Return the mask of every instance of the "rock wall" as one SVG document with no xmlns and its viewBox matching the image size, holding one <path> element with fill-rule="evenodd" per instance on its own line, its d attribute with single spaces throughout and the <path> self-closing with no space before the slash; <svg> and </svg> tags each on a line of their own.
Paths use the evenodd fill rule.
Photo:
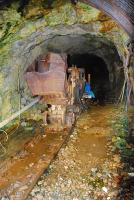
<svg viewBox="0 0 134 200">
<path fill-rule="evenodd" d="M 116 69 L 115 66 L 117 67 L 121 65 L 121 61 L 124 55 L 124 45 L 128 38 L 127 34 L 112 20 L 97 9 L 91 7 L 81 3 L 78 3 L 76 7 L 65 1 L 59 1 L 53 5 L 53 9 L 45 9 L 39 2 L 41 1 L 30 1 L 24 11 L 25 15 L 23 16 L 17 12 L 17 4 L 12 4 L 11 6 L 0 11 L 1 18 L 0 25 L 1 26 L 0 33 L 0 52 L 1 50 L 0 62 L 0 121 L 5 119 L 25 105 L 26 105 L 31 101 L 32 97 L 23 76 L 27 68 L 40 54 L 44 54 L 49 51 L 64 52 L 71 54 L 76 53 L 91 53 L 102 57 L 108 66 L 111 82 L 111 86 L 114 82 L 113 73 Z"/>
</svg>

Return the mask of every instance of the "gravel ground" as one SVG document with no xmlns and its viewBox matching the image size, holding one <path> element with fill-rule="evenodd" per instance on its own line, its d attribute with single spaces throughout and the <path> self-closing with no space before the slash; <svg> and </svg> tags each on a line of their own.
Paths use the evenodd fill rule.
<svg viewBox="0 0 134 200">
<path fill-rule="evenodd" d="M 65 146 L 61 149 L 55 161 L 50 165 L 48 170 L 43 174 L 29 195 L 28 200 L 97 200 L 117 200 L 117 195 L 119 191 L 119 186 L 118 186 L 120 179 L 119 172 L 122 167 L 119 154 L 115 153 L 115 149 L 112 145 L 112 139 L 110 135 L 111 131 L 111 127 L 109 122 L 114 118 L 116 114 L 116 110 L 111 106 L 99 107 L 99 106 L 92 109 L 87 112 L 83 113 L 77 122 L 73 132 L 69 140 Z"/>
</svg>

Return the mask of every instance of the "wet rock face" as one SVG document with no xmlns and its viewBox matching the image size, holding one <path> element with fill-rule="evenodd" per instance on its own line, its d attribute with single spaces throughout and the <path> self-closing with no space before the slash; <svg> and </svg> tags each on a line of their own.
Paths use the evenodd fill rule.
<svg viewBox="0 0 134 200">
<path fill-rule="evenodd" d="M 50 51 L 71 54 L 81 54 L 85 53 L 97 55 L 103 59 L 107 65 L 109 72 L 111 87 L 117 87 L 113 85 L 115 82 L 116 67 L 120 68 L 120 58 L 121 60 L 124 52 L 122 45 L 129 37 L 120 29 L 117 26 L 113 21 L 98 10 L 81 3 L 74 6 L 69 2 L 63 3 L 63 1 L 58 4 L 54 3 L 53 5 L 53 9 L 44 9 L 44 7 L 36 1 L 33 5 L 31 1 L 25 9 L 25 17 L 23 17 L 18 12 L 14 4 L 10 7 L 0 11 L 0 27 L 1 25 L 0 34 L 0 48 L 1 52 L 0 63 L 1 68 L 0 83 L 0 111 L 1 121 L 15 112 L 19 110 L 19 103 L 21 98 L 21 107 L 28 104 L 32 99 L 31 95 L 24 78 L 24 74 L 27 68 L 39 55 L 46 54 Z M 117 78 L 121 75 L 116 76 L 116 80 L 121 80 Z"/>
</svg>

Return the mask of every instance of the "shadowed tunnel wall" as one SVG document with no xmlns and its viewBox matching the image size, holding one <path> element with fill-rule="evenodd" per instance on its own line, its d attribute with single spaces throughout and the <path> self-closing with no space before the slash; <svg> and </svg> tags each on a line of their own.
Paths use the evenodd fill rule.
<svg viewBox="0 0 134 200">
<path fill-rule="evenodd" d="M 88 80 L 88 74 L 92 75 L 91 76 L 91 80 L 90 81 L 93 92 L 94 91 L 96 98 L 98 98 L 99 94 L 102 93 L 105 99 L 107 99 L 111 98 L 110 95 L 112 93 L 112 89 L 114 89 L 110 87 L 109 72 L 106 64 L 103 59 L 95 55 L 91 54 L 75 54 L 71 56 L 69 54 L 68 57 L 68 66 L 76 65 L 79 68 L 85 68 L 86 80 Z M 116 80 L 116 76 L 114 73 L 113 75 Z"/>
<path fill-rule="evenodd" d="M 5 63 L 5 56 L 4 56 L 1 69 L 1 92 L 0 101 L 1 107 L 0 111 L 1 121 L 17 111 L 30 103 L 33 99 L 26 82 L 24 78 L 24 74 L 28 67 L 30 65 L 41 55 L 45 55 L 49 52 L 64 53 L 71 55 L 80 54 L 92 54 L 97 56 L 103 59 L 107 66 L 109 74 L 109 78 L 110 88 L 113 92 L 115 97 L 115 94 L 119 94 L 117 91 L 122 84 L 122 77 L 123 69 L 121 68 L 122 64 L 121 59 L 123 55 L 120 46 L 119 40 L 118 43 L 118 49 L 114 42 L 103 34 L 99 34 L 95 21 L 94 23 L 84 24 L 62 25 L 50 27 L 44 27 L 35 31 L 31 34 L 21 39 L 14 42 L 10 48 L 10 53 L 8 53 L 8 59 Z M 23 34 L 27 29 L 27 27 L 24 27 Z"/>
</svg>

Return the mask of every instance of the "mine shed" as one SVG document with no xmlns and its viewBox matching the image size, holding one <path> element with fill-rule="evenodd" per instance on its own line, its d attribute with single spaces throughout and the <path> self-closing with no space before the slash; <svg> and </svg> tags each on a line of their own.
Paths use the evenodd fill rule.
<svg viewBox="0 0 134 200">
<path fill-rule="evenodd" d="M 104 200 L 134 200 L 134 118 L 133 114 L 134 110 L 134 7 L 133 0 L 116 1 L 108 0 L 84 0 L 80 1 L 74 0 L 55 1 L 39 0 L 14 0 L 10 1 L 0 0 L 0 7 L 0 101 L 0 200 L 63 200 L 93 200 L 97 199 Z"/>
</svg>

